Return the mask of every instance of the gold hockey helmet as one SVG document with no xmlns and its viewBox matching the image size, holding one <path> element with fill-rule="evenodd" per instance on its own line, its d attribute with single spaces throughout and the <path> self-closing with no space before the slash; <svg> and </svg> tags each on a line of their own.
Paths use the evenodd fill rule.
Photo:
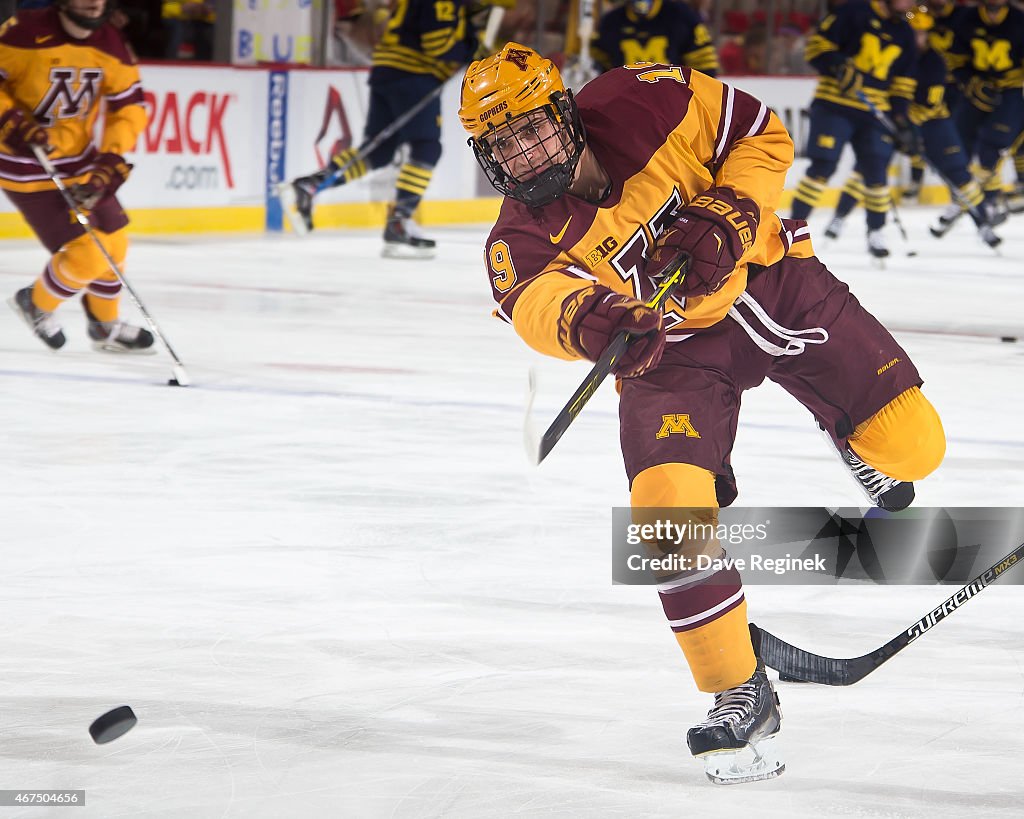
<svg viewBox="0 0 1024 819">
<path fill-rule="evenodd" d="M 556 92 L 565 93 L 565 86 L 555 64 L 528 47 L 510 42 L 494 55 L 472 63 L 467 70 L 462 85 L 459 115 L 464 128 L 475 137 L 480 137 L 493 127 L 494 120 L 507 120 L 549 104 L 551 95 Z"/>
<path fill-rule="evenodd" d="M 533 207 L 542 207 L 563 195 L 571 184 L 586 139 L 572 92 L 566 88 L 556 66 L 532 49 L 511 41 L 493 56 L 471 63 L 462 82 L 459 115 L 462 125 L 471 136 L 469 143 L 479 164 L 496 190 Z"/>
</svg>

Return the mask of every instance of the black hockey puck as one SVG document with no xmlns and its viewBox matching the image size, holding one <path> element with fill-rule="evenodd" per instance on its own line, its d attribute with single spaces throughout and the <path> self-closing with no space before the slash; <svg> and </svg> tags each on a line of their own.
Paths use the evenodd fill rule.
<svg viewBox="0 0 1024 819">
<path fill-rule="evenodd" d="M 100 716 L 90 725 L 89 732 L 94 742 L 98 744 L 103 744 L 113 741 L 126 733 L 137 723 L 137 719 L 130 706 L 125 705 L 114 709 Z"/>
<path fill-rule="evenodd" d="M 1002 342 L 1011 343 L 1016 343 L 1018 340 L 1018 338 L 1013 336 L 1004 336 L 1000 338 Z"/>
</svg>

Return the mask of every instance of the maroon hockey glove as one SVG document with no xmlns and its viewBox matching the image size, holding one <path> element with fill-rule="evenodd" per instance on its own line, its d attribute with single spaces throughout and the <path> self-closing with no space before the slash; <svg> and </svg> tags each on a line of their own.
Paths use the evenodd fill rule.
<svg viewBox="0 0 1024 819">
<path fill-rule="evenodd" d="M 715 293 L 734 269 L 737 261 L 752 244 L 759 222 L 759 208 L 750 198 L 738 198 L 730 188 L 713 187 L 698 196 L 679 212 L 677 219 L 659 238 L 645 268 L 646 274 L 656 281 L 671 272 L 670 268 L 681 253 L 689 257 L 690 265 L 683 281 L 674 292 L 681 296 L 705 296 Z"/>
<path fill-rule="evenodd" d="M 29 115 L 17 108 L 12 108 L 0 116 L 0 142 L 4 143 L 16 154 L 28 156 L 33 156 L 32 146 L 39 146 L 49 151 L 47 132 Z"/>
<path fill-rule="evenodd" d="M 80 207 L 89 211 L 102 199 L 115 193 L 128 177 L 133 167 L 121 155 L 113 153 L 100 153 L 89 169 L 89 173 L 84 182 L 71 186 L 70 193 Z"/>
<path fill-rule="evenodd" d="M 662 313 L 631 297 L 619 294 L 603 286 L 597 285 L 571 295 L 564 303 L 560 333 L 570 349 L 592 361 L 596 361 L 620 331 L 627 331 L 633 337 L 626 351 L 612 367 L 613 374 L 625 378 L 638 376 L 658 365 L 663 353 L 666 337 Z"/>
</svg>

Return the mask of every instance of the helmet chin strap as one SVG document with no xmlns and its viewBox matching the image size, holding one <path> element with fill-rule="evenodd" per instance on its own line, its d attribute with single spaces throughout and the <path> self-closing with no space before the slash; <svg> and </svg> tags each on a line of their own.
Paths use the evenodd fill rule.
<svg viewBox="0 0 1024 819">
<path fill-rule="evenodd" d="M 71 10 L 67 6 L 66 2 L 58 4 L 58 11 L 64 16 L 73 24 L 89 31 L 93 31 L 97 30 L 107 22 L 112 13 L 111 3 L 109 1 L 104 4 L 103 12 L 97 17 L 87 17 Z"/>
</svg>

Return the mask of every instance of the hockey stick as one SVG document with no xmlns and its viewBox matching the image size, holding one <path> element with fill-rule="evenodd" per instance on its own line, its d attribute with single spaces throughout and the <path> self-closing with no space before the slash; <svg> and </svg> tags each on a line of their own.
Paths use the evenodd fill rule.
<svg viewBox="0 0 1024 819">
<path fill-rule="evenodd" d="M 359 146 L 356 151 L 344 165 L 336 166 L 326 178 L 320 182 L 316 190 L 317 193 L 335 186 L 344 176 L 351 166 L 363 160 L 383 143 L 394 135 L 443 92 L 447 83 L 442 83 L 425 96 L 409 109 L 373 137 Z"/>
<path fill-rule="evenodd" d="M 93 229 L 87 217 L 70 193 L 47 155 L 39 145 L 33 145 L 32 150 L 37 160 L 63 197 L 68 207 L 76 220 L 96 245 L 110 268 L 132 299 L 157 339 L 162 343 L 173 361 L 172 378 L 168 380 L 168 384 L 174 386 L 187 386 L 191 383 L 183 364 L 131 285 Z"/>
<path fill-rule="evenodd" d="M 760 636 L 760 656 L 768 666 L 787 676 L 803 681 L 833 686 L 847 686 L 857 683 L 963 605 L 996 580 L 1006 571 L 1024 558 L 1024 542 L 1012 552 L 990 567 L 904 631 L 876 650 L 856 658 L 838 659 L 821 656 L 793 646 L 765 630 L 755 626 Z"/>
<path fill-rule="evenodd" d="M 890 193 L 889 199 L 890 201 L 890 211 L 906 248 L 906 255 L 909 257 L 917 256 L 917 251 L 910 245 L 910 241 L 896 205 L 895 200 Z"/>
<path fill-rule="evenodd" d="M 538 464 L 544 460 L 576 418 L 627 349 L 633 338 L 627 331 L 621 331 L 609 344 L 586 377 L 534 447 L 531 441 L 527 442 L 528 454 Z M 684 280 L 689 264 L 689 255 L 681 254 L 675 258 L 670 266 L 672 272 L 665 277 L 647 304 L 652 309 L 661 309 L 668 300 L 674 288 Z M 534 383 L 531 375 L 527 414 L 532 406 Z"/>
</svg>

